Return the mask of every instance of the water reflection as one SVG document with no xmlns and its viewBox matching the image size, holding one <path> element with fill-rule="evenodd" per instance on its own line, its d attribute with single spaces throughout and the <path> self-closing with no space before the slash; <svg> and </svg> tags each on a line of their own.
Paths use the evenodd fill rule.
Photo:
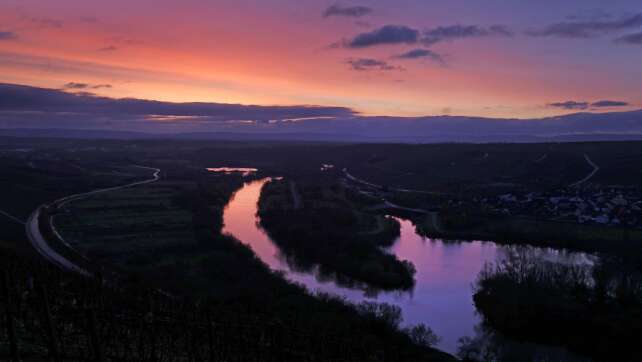
<svg viewBox="0 0 642 362">
<path fill-rule="evenodd" d="M 207 168 L 206 170 L 210 172 L 219 172 L 228 174 L 231 173 L 235 173 L 237 172 L 242 173 L 242 176 L 247 176 L 258 171 L 258 169 L 254 168 L 231 167 L 230 167 L 220 167 L 216 168 Z"/>
<path fill-rule="evenodd" d="M 530 253 L 535 257 L 547 260 L 574 263 L 582 263 L 589 258 L 582 254 L 530 247 L 500 246 L 491 242 L 448 242 L 437 239 L 427 239 L 417 234 L 412 222 L 398 218 L 401 226 L 400 237 L 390 249 L 399 259 L 411 261 L 416 267 L 416 284 L 412 293 L 392 292 L 382 292 L 364 285 L 338 279 L 329 272 L 321 272 L 318 267 L 310 266 L 301 267 L 294 259 L 284 256 L 259 225 L 256 217 L 258 200 L 263 185 L 268 179 L 249 182 L 234 195 L 224 212 L 224 232 L 231 234 L 251 247 L 261 260 L 275 270 L 282 271 L 284 276 L 291 281 L 304 285 L 310 290 L 340 295 L 350 301 L 358 303 L 365 300 L 389 303 L 401 306 L 404 325 L 424 323 L 433 329 L 441 338 L 438 347 L 450 353 L 456 353 L 459 338 L 476 334 L 475 328 L 480 322 L 472 301 L 472 289 L 477 276 L 486 263 L 500 261 L 516 251 Z"/>
</svg>

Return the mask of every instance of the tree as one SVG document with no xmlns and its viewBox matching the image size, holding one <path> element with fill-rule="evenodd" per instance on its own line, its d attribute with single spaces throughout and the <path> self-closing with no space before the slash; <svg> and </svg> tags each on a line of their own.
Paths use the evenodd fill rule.
<svg viewBox="0 0 642 362">
<path fill-rule="evenodd" d="M 441 339 L 438 335 L 436 335 L 432 329 L 421 322 L 420 324 L 414 326 L 405 330 L 406 334 L 409 336 L 413 343 L 419 346 L 426 347 L 432 347 L 439 343 Z"/>
</svg>

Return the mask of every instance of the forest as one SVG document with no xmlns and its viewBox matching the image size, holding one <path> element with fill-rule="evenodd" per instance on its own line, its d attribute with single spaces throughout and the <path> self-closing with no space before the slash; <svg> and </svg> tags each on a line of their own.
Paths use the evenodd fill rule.
<svg viewBox="0 0 642 362">
<path fill-rule="evenodd" d="M 410 289 L 413 285 L 414 266 L 406 261 L 402 261 L 380 249 L 391 245 L 399 234 L 399 224 L 393 219 L 360 211 L 356 205 L 345 198 L 345 190 L 338 184 L 328 185 L 297 182 L 298 191 L 292 191 L 289 179 L 266 183 L 263 188 L 259 202 L 259 215 L 261 224 L 284 251 L 293 257 L 298 267 L 308 271 L 316 265 L 320 265 L 322 273 L 337 274 L 337 278 L 346 284 L 364 282 L 373 287 L 383 289 Z M 305 206 L 300 208 L 293 207 L 291 192 L 299 192 Z"/>
<path fill-rule="evenodd" d="M 500 263 L 488 267 L 480 273 L 473 299 L 486 324 L 507 335 L 514 336 L 520 339 L 564 346 L 580 354 L 599 360 L 641 360 L 642 356 L 638 347 L 642 341 L 642 276 L 638 270 L 617 260 L 602 258 L 594 265 L 588 264 L 580 265 L 552 263 L 520 253 L 516 253 Z"/>
</svg>

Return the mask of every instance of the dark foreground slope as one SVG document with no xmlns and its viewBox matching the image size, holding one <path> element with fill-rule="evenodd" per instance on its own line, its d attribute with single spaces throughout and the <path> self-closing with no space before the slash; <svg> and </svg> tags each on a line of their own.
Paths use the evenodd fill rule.
<svg viewBox="0 0 642 362">
<path fill-rule="evenodd" d="M 169 296 L 161 292 L 148 289 L 108 285 L 99 279 L 89 279 L 64 273 L 40 262 L 21 258 L 3 251 L 0 255 L 2 279 L 0 305 L 2 312 L 0 327 L 0 360 L 9 360 L 18 356 L 24 360 L 36 360 L 49 357 L 53 360 L 75 361 L 94 360 L 131 361 L 204 361 L 448 361 L 449 356 L 430 349 L 414 346 L 401 335 L 375 333 L 384 329 L 383 321 L 373 316 L 369 320 L 364 314 L 361 329 L 349 329 L 335 325 L 314 329 L 306 328 L 305 323 L 286 323 L 276 316 L 209 301 L 197 301 Z"/>
</svg>

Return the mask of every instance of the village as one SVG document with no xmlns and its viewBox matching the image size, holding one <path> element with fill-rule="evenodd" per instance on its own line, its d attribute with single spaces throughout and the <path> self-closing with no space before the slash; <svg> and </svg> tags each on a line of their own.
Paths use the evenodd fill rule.
<svg viewBox="0 0 642 362">
<path fill-rule="evenodd" d="M 484 212 L 515 216 L 523 216 L 546 220 L 575 222 L 583 224 L 596 224 L 637 228 L 642 229 L 642 191 L 631 188 L 622 188 L 589 186 L 582 188 L 576 188 L 570 187 L 548 192 L 532 192 L 521 194 L 508 193 L 489 198 L 473 198 L 472 202 Z"/>
</svg>

